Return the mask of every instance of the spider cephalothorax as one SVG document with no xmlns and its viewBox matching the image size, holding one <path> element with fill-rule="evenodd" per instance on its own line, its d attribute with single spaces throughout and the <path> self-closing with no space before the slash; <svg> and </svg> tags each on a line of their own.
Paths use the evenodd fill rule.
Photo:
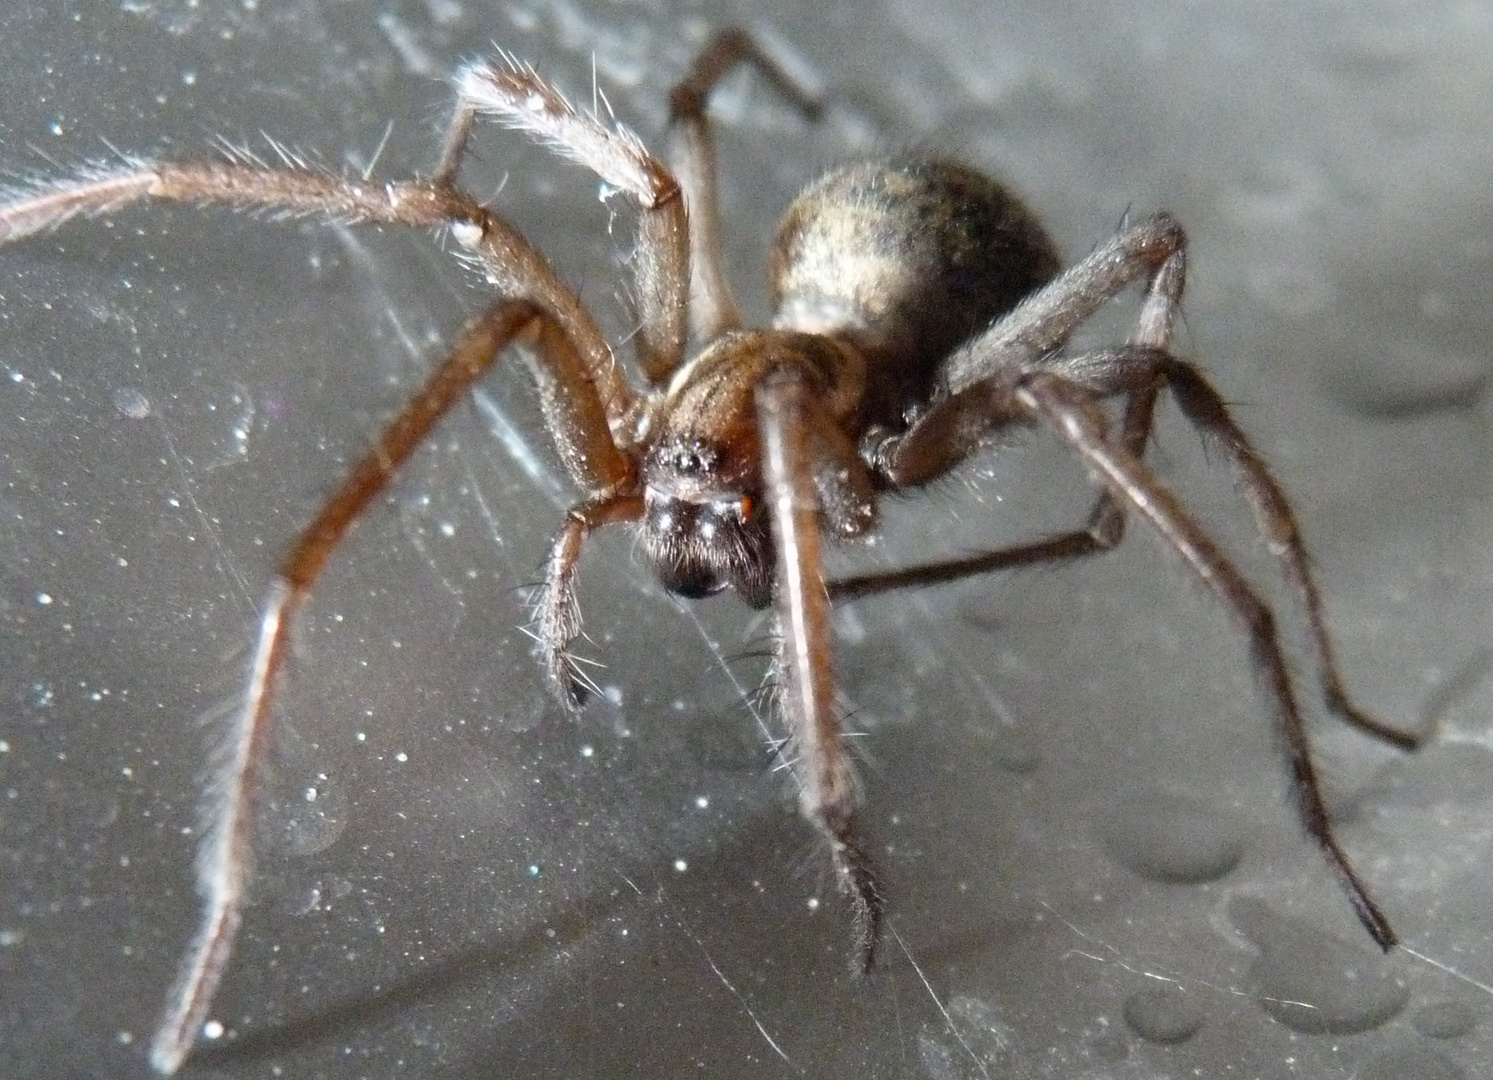
<svg viewBox="0 0 1493 1080">
<path fill-rule="evenodd" d="M 0 245 L 145 198 L 446 230 L 479 264 L 498 294 L 290 548 L 269 591 L 244 701 L 218 763 L 198 869 L 207 912 L 151 1048 L 155 1068 L 170 1073 L 184 1060 L 208 1011 L 238 924 L 251 851 L 253 794 L 293 615 L 347 529 L 448 409 L 510 344 L 523 344 L 559 457 L 582 493 L 554 540 L 536 610 L 537 648 L 558 697 L 578 705 L 590 683 L 569 652 L 581 628 L 574 579 L 585 536 L 604 525 L 631 524 L 666 590 L 692 598 L 732 588 L 751 606 L 775 608 L 778 706 L 803 811 L 824 837 L 856 922 L 856 966 L 870 967 L 885 899 L 856 834 L 856 792 L 835 709 L 830 601 L 1099 552 L 1120 541 L 1128 509 L 1147 521 L 1240 621 L 1290 758 L 1300 813 L 1375 940 L 1388 949 L 1396 938 L 1335 841 L 1322 799 L 1293 678 L 1269 606 L 1142 460 L 1162 391 L 1234 462 L 1257 521 L 1303 611 L 1326 705 L 1361 730 L 1405 748 L 1416 741 L 1355 708 L 1343 688 L 1295 519 L 1286 497 L 1200 370 L 1171 351 L 1186 258 L 1183 231 L 1165 214 L 1130 225 L 1061 275 L 1056 249 L 1030 210 L 998 182 L 964 165 L 938 158 L 896 157 L 849 163 L 813 182 L 787 210 L 770 255 L 771 328 L 746 330 L 721 268 L 713 150 L 704 108 L 712 86 L 736 63 L 751 63 L 809 113 L 815 104 L 739 30 L 717 34 L 672 96 L 673 171 L 624 128 L 579 111 L 528 67 L 509 60 L 470 63 L 457 74 L 457 110 L 431 177 L 384 183 L 340 176 L 295 162 L 273 168 L 243 154 L 223 163 L 169 163 L 137 159 L 0 200 Z M 1085 526 L 1031 543 L 913 568 L 826 582 L 820 541 L 854 538 L 875 528 L 878 494 L 929 483 L 1011 428 L 1049 425 L 1103 487 Z M 631 292 L 637 303 L 635 378 L 630 380 L 596 321 L 528 239 L 457 185 L 462 156 L 477 117 L 490 115 L 555 147 L 631 200 L 640 218 Z M 1075 327 L 1131 284 L 1144 290 L 1136 329 L 1125 344 L 1084 352 L 1063 351 Z"/>
</svg>

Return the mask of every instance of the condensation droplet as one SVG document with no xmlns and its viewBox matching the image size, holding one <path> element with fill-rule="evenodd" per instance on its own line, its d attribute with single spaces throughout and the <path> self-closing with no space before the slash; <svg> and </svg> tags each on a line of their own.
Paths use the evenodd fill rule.
<svg viewBox="0 0 1493 1080">
<path fill-rule="evenodd" d="M 1139 1037 L 1155 1043 L 1172 1044 L 1183 1042 L 1196 1034 L 1205 1020 L 1206 1013 L 1199 996 L 1188 993 L 1177 984 L 1162 984 L 1133 993 L 1124 1003 L 1122 1011 L 1127 1024 Z"/>
<path fill-rule="evenodd" d="M 1240 861 L 1245 845 L 1241 833 L 1232 822 L 1206 805 L 1154 790 L 1133 795 L 1104 810 L 1095 828 L 1098 835 L 1113 858 L 1139 875 L 1161 882 L 1194 883 L 1215 880 L 1229 873 Z"/>
<path fill-rule="evenodd" d="M 1229 914 L 1236 927 L 1262 951 L 1250 970 L 1258 1000 L 1265 1011 L 1286 1026 L 1306 1034 L 1350 1034 L 1381 1027 L 1400 1014 L 1408 1003 L 1409 991 L 1395 977 L 1384 957 L 1330 936 L 1308 924 L 1279 915 L 1257 898 L 1239 898 L 1230 905 Z"/>
<path fill-rule="evenodd" d="M 339 788 L 322 776 L 317 784 L 305 784 L 293 794 L 288 791 L 280 798 L 268 799 L 261 813 L 265 817 L 261 827 L 268 829 L 273 836 L 272 845 L 297 857 L 313 855 L 329 848 L 339 839 L 346 827 L 345 801 Z"/>
<path fill-rule="evenodd" d="M 1355 1073 L 1357 1080 L 1466 1080 L 1468 1073 L 1463 1067 L 1436 1050 L 1426 1047 L 1409 1045 L 1394 1048 L 1376 1055 Z"/>
<path fill-rule="evenodd" d="M 126 387 L 122 387 L 115 390 L 113 396 L 113 402 L 116 408 L 122 415 L 135 420 L 143 419 L 150 415 L 151 406 L 147 397 L 137 389 Z"/>
<path fill-rule="evenodd" d="M 1473 1030 L 1477 1022 L 1477 1016 L 1473 1009 L 1464 1002 L 1451 998 L 1426 1003 L 1412 1014 L 1411 1023 L 1415 1030 L 1427 1037 L 1441 1039 L 1451 1039 L 1465 1036 Z"/>
</svg>

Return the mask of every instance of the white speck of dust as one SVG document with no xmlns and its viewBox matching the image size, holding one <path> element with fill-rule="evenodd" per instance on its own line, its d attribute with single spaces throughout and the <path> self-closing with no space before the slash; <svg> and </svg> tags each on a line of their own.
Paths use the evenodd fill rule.
<svg viewBox="0 0 1493 1080">
<path fill-rule="evenodd" d="M 54 599 L 49 593 L 41 592 L 37 594 L 36 599 L 39 604 L 43 606 L 48 606 L 52 604 Z"/>
<path fill-rule="evenodd" d="M 398 762 L 403 763 L 408 761 L 408 754 L 402 751 L 395 754 L 395 760 Z"/>
<path fill-rule="evenodd" d="M 203 1025 L 202 1032 L 203 1037 L 210 1040 L 216 1040 L 222 1037 L 225 1033 L 225 1029 L 222 1023 L 216 1020 L 212 1020 L 207 1022 Z"/>
<path fill-rule="evenodd" d="M 695 804 L 697 808 L 703 810 L 708 808 L 709 804 L 709 798 L 706 796 L 698 796 L 695 800 Z"/>
<path fill-rule="evenodd" d="M 673 861 L 673 869 L 679 873 L 683 873 L 687 871 L 688 867 L 686 860 L 679 858 Z"/>
<path fill-rule="evenodd" d="M 304 796 L 306 802 L 315 802 L 319 796 L 319 793 L 316 787 L 312 786 L 306 788 Z"/>
<path fill-rule="evenodd" d="M 807 905 L 810 911 L 817 911 L 820 905 L 820 900 L 816 897 L 812 897 L 808 900 Z"/>
<path fill-rule="evenodd" d="M 442 522 L 439 527 L 442 535 L 449 538 L 454 535 L 456 529 L 454 524 L 449 522 Z"/>
<path fill-rule="evenodd" d="M 594 746 L 587 744 L 581 747 L 580 751 L 582 758 L 590 758 L 594 756 Z"/>
</svg>

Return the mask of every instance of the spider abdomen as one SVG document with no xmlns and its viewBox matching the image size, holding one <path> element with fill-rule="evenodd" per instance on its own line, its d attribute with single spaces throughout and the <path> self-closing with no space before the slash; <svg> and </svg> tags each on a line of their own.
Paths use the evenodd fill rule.
<svg viewBox="0 0 1493 1080">
<path fill-rule="evenodd" d="M 1061 264 L 1056 247 L 1027 206 L 995 180 L 973 169 L 948 160 L 902 157 L 855 162 L 829 171 L 803 191 L 784 214 L 772 250 L 769 269 L 775 327 L 844 337 L 866 354 L 870 391 L 866 418 L 899 427 L 906 404 L 927 399 L 938 364 L 956 345 L 984 328 L 1057 273 Z"/>
</svg>

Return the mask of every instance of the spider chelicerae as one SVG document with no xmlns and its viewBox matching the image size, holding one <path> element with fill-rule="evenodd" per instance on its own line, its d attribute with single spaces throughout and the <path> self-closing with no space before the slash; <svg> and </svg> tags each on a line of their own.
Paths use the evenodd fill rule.
<svg viewBox="0 0 1493 1080">
<path fill-rule="evenodd" d="M 14 193 L 0 201 L 0 245 L 149 198 L 362 224 L 424 226 L 450 235 L 491 284 L 497 299 L 461 331 L 451 351 L 295 540 L 268 592 L 245 693 L 211 789 L 198 873 L 206 911 L 150 1050 L 159 1072 L 178 1069 L 205 1019 L 233 943 L 251 863 L 253 797 L 294 615 L 347 530 L 451 406 L 512 345 L 530 367 L 558 455 L 583 496 L 567 513 L 552 546 L 536 608 L 536 645 L 553 692 L 572 708 L 595 688 L 570 651 L 581 626 L 574 581 L 585 538 L 599 527 L 630 523 L 665 589 L 685 598 L 727 590 L 777 616 L 772 676 L 803 813 L 823 835 L 855 921 L 855 965 L 871 967 L 885 903 L 873 864 L 856 837 L 856 790 L 834 701 L 830 608 L 838 600 L 1103 552 L 1121 540 L 1128 511 L 1143 517 L 1239 621 L 1287 750 L 1299 812 L 1375 941 L 1388 950 L 1397 938 L 1332 835 L 1298 700 L 1271 609 L 1143 460 L 1162 391 L 1232 460 L 1263 537 L 1300 604 L 1327 707 L 1363 732 L 1408 750 L 1417 740 L 1356 708 L 1344 689 L 1291 505 L 1205 375 L 1171 350 L 1184 277 L 1185 235 L 1165 213 L 1128 226 L 1067 271 L 1033 212 L 995 180 L 952 160 L 921 156 L 880 157 L 835 167 L 804 190 L 784 215 L 770 254 L 771 327 L 747 330 L 723 272 L 708 97 L 725 72 L 748 63 L 811 117 L 818 106 L 744 31 L 728 30 L 715 35 L 670 96 L 671 167 L 616 121 L 578 110 L 528 66 L 508 57 L 468 64 L 456 74 L 456 109 L 430 177 L 388 182 L 344 176 L 296 162 L 271 167 L 243 153 L 222 161 L 173 163 L 139 158 Z M 1084 526 L 1030 543 L 910 568 L 827 582 L 820 563 L 823 540 L 852 540 L 876 529 L 879 495 L 926 485 L 1011 428 L 1049 426 L 1090 471 L 1102 490 Z M 630 287 L 638 318 L 630 367 L 620 360 L 593 317 L 532 243 L 457 183 L 474 122 L 489 115 L 590 169 L 634 206 L 639 226 Z M 1096 310 L 1133 283 L 1144 290 L 1136 327 L 1124 345 L 1064 352 L 1069 335 Z"/>
</svg>

